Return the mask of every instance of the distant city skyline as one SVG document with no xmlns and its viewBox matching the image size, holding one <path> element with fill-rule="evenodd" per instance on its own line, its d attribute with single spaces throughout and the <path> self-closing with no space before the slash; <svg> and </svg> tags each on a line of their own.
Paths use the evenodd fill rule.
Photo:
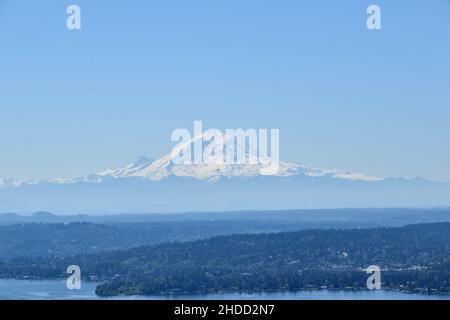
<svg viewBox="0 0 450 320">
<path fill-rule="evenodd" d="M 280 128 L 280 160 L 297 162 L 308 166 L 346 170 L 379 177 L 401 176 L 407 178 L 419 176 L 436 181 L 450 181 L 450 1 L 316 1 L 302 2 L 294 0 L 166 1 L 45 1 L 0 0 L 0 178 L 33 179 L 81 176 L 124 165 L 143 155 L 156 159 L 168 153 L 174 145 L 169 136 L 175 128 L 190 128 L 195 120 L 203 121 L 205 128 Z M 366 8 L 373 3 L 381 7 L 382 13 L 382 30 L 368 30 L 366 26 Z M 79 5 L 82 11 L 82 30 L 67 30 L 66 25 L 66 8 L 72 4 Z"/>
</svg>

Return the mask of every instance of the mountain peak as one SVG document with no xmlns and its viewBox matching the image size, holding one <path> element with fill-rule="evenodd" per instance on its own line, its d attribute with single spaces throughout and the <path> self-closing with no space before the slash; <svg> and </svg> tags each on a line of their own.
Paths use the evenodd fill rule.
<svg viewBox="0 0 450 320">
<path fill-rule="evenodd" d="M 206 180 L 215 181 L 223 177 L 233 178 L 234 177 L 254 177 L 270 175 L 280 177 L 285 177 L 303 175 L 313 178 L 322 177 L 327 177 L 355 181 L 359 180 L 366 181 L 379 181 L 383 179 L 358 173 L 341 171 L 334 169 L 322 169 L 310 167 L 301 164 L 290 162 L 280 162 L 276 172 L 266 173 L 267 164 L 258 163 L 254 164 L 249 163 L 237 164 L 239 163 L 228 164 L 221 161 L 208 163 L 176 164 L 173 163 L 174 153 L 181 151 L 180 146 L 177 146 L 168 154 L 154 161 L 146 157 L 140 157 L 135 161 L 123 167 L 104 170 L 96 175 L 100 177 L 123 178 L 142 178 L 157 181 L 162 180 L 170 176 L 194 178 L 198 180 Z M 186 143 L 181 148 L 187 148 Z"/>
</svg>

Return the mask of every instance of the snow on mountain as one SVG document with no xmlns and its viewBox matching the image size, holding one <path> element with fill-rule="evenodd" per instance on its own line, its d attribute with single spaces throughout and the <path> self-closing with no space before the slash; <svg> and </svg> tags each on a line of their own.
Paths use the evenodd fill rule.
<svg viewBox="0 0 450 320">
<path fill-rule="evenodd" d="M 18 187 L 26 182 L 24 181 L 26 180 L 16 180 L 6 179 L 0 178 L 0 189 L 3 189 L 11 187 Z"/>
<path fill-rule="evenodd" d="M 270 166 L 270 159 L 264 157 L 263 161 L 255 161 L 251 162 L 251 157 L 245 145 L 239 144 L 238 143 L 234 153 L 243 152 L 247 161 L 241 164 L 237 163 L 224 163 L 223 158 L 209 163 L 201 162 L 197 164 L 175 164 L 173 159 L 181 153 L 186 152 L 191 153 L 193 144 L 205 137 L 196 137 L 187 142 L 175 146 L 170 153 L 155 161 L 153 161 L 145 157 L 141 157 L 135 161 L 123 167 L 104 170 L 96 175 L 102 177 L 122 178 L 137 177 L 157 181 L 164 179 L 170 176 L 185 177 L 189 177 L 201 180 L 206 180 L 215 181 L 223 177 L 254 177 L 268 175 L 283 177 L 299 175 L 305 175 L 311 177 L 329 177 L 348 180 L 375 181 L 381 181 L 383 179 L 358 173 L 350 172 L 346 172 L 334 169 L 321 169 L 290 162 L 279 162 L 278 170 L 274 172 L 267 170 Z M 212 148 L 215 150 L 220 150 L 224 151 L 226 141 L 214 141 Z"/>
<path fill-rule="evenodd" d="M 180 177 L 187 177 L 214 182 L 223 177 L 231 178 L 236 177 L 254 177 L 272 175 L 270 176 L 285 177 L 303 175 L 313 178 L 318 177 L 327 177 L 345 180 L 370 182 L 383 180 L 382 178 L 351 172 L 342 171 L 335 169 L 322 169 L 291 162 L 280 162 L 276 171 L 270 170 L 270 159 L 262 156 L 258 161 L 249 154 L 247 145 L 237 143 L 234 152 L 234 157 L 240 152 L 245 155 L 246 162 L 242 163 L 226 163 L 221 159 L 207 163 L 178 164 L 173 160 L 181 153 L 193 151 L 193 145 L 201 139 L 208 139 L 208 136 L 202 135 L 194 138 L 184 143 L 175 146 L 170 153 L 156 160 L 151 159 L 144 156 L 140 157 L 135 161 L 122 167 L 104 170 L 96 174 L 74 178 L 61 178 L 38 180 L 12 180 L 0 179 L 0 189 L 25 186 L 32 186 L 42 184 L 62 184 L 87 183 L 100 183 L 109 178 L 115 179 L 138 178 L 154 181 L 160 181 L 171 176 Z M 224 140 L 210 142 L 209 147 L 216 151 L 225 149 L 225 144 L 229 138 L 225 136 Z"/>
<path fill-rule="evenodd" d="M 174 165 L 171 161 L 170 155 L 168 155 L 146 165 L 136 165 L 139 161 L 134 162 L 121 168 L 109 169 L 102 171 L 96 175 L 103 177 L 121 178 L 138 177 L 158 181 L 173 175 L 179 177 L 191 177 L 200 180 L 210 179 L 214 181 L 222 177 L 253 177 L 265 175 L 260 172 L 267 166 L 260 164 L 234 164 L 212 163 L 206 164 L 202 163 L 198 164 L 184 164 Z M 310 167 L 295 163 L 289 162 L 280 162 L 278 171 L 271 175 L 282 177 L 293 176 L 302 174 L 311 177 L 329 177 L 354 181 L 358 180 L 365 181 L 380 181 L 384 179 L 359 173 L 341 171 L 336 169 L 323 169 Z"/>
<path fill-rule="evenodd" d="M 103 177 L 108 176 L 118 178 L 133 176 L 136 176 L 136 174 L 152 164 L 153 160 L 148 158 L 144 156 L 141 156 L 135 161 L 129 164 L 124 167 L 113 169 L 107 169 L 97 174 L 98 176 L 102 176 Z"/>
<path fill-rule="evenodd" d="M 280 162 L 276 172 L 264 170 L 271 164 L 264 159 L 256 163 L 226 163 L 222 161 L 201 162 L 197 164 L 190 164 L 176 161 L 182 151 L 190 151 L 193 143 L 199 142 L 197 138 L 177 146 L 168 154 L 156 160 L 141 157 L 128 165 L 77 178 L 50 179 L 29 181 L 16 181 L 0 178 L 0 211 L 34 212 L 39 210 L 66 213 L 93 212 L 97 213 L 150 212 L 220 211 L 241 210 L 274 210 L 300 208 L 400 207 L 449 206 L 450 184 L 433 182 L 424 179 L 380 178 L 352 172 L 330 169 L 315 168 L 292 162 Z M 221 149 L 223 144 L 217 143 L 213 145 Z M 238 146 L 237 150 L 243 151 L 243 146 Z"/>
</svg>

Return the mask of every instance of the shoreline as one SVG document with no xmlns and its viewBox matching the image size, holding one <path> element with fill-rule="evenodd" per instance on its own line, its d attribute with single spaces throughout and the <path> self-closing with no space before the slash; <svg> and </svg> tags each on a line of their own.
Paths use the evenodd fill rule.
<svg viewBox="0 0 450 320">
<path fill-rule="evenodd" d="M 429 297 L 447 297 L 450 301 L 450 293 L 440 292 L 435 292 L 431 293 L 422 291 L 403 290 L 399 288 L 392 288 L 386 287 L 375 290 L 370 290 L 366 288 L 320 288 L 308 287 L 293 291 L 287 290 L 246 291 L 222 290 L 219 291 L 213 290 L 209 292 L 175 292 L 159 294 L 155 293 L 149 294 L 128 294 L 106 295 L 100 295 L 94 292 L 95 296 L 104 299 L 113 298 L 150 297 L 164 298 L 179 297 L 185 297 L 188 301 L 190 297 L 197 297 L 201 296 L 218 295 L 216 296 L 233 294 L 238 295 L 250 295 L 285 294 L 294 294 L 309 292 L 319 292 L 323 293 L 328 292 L 343 292 L 347 293 L 352 292 L 362 292 L 366 293 L 380 291 L 391 293 L 390 292 L 408 295 L 421 295 Z M 0 281 L 9 281 L 32 282 L 36 283 L 48 281 L 63 282 L 67 280 L 66 278 L 0 278 Z M 105 280 L 83 280 L 83 282 L 96 285 L 96 287 Z"/>
</svg>

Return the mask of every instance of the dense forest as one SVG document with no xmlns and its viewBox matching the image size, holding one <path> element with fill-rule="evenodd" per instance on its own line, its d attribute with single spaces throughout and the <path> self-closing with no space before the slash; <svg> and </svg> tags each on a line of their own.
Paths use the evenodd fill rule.
<svg viewBox="0 0 450 320">
<path fill-rule="evenodd" d="M 83 222 L 65 223 L 35 223 L 0 226 L 0 260 L 7 260 L 17 257 L 68 257 L 85 253 L 96 253 L 104 251 L 122 250 L 140 246 L 168 242 L 179 242 L 197 240 L 219 235 L 225 235 L 239 233 L 260 233 L 301 230 L 308 227 L 309 225 L 288 221 L 279 221 L 232 220 L 228 221 L 159 221 L 148 223 L 130 223 L 96 224 Z"/>
<path fill-rule="evenodd" d="M 98 279 L 102 282 L 97 288 L 97 294 L 105 296 L 114 295 L 193 293 L 236 291 L 264 291 L 295 290 L 316 288 L 353 289 L 365 288 L 367 275 L 363 270 L 370 265 L 381 266 L 383 287 L 411 292 L 450 293 L 450 223 L 434 223 L 413 225 L 397 228 L 356 229 L 352 230 L 307 230 L 291 232 L 260 234 L 245 234 L 222 236 L 189 242 L 167 243 L 118 251 L 79 255 L 71 258 L 18 258 L 0 263 L 0 277 L 37 279 L 66 277 L 65 271 L 68 264 L 80 265 L 84 279 Z"/>
<path fill-rule="evenodd" d="M 166 214 L 128 214 L 105 216 L 73 215 L 66 216 L 40 212 L 27 216 L 12 214 L 0 214 L 0 260 L 8 260 L 17 257 L 68 257 L 82 254 L 97 253 L 105 251 L 124 250 L 140 246 L 169 242 L 183 242 L 209 238 L 215 236 L 248 233 L 267 233 L 313 229 L 349 229 L 402 226 L 408 224 L 450 221 L 450 209 L 322 209 L 318 210 L 257 211 L 198 213 Z"/>
</svg>

